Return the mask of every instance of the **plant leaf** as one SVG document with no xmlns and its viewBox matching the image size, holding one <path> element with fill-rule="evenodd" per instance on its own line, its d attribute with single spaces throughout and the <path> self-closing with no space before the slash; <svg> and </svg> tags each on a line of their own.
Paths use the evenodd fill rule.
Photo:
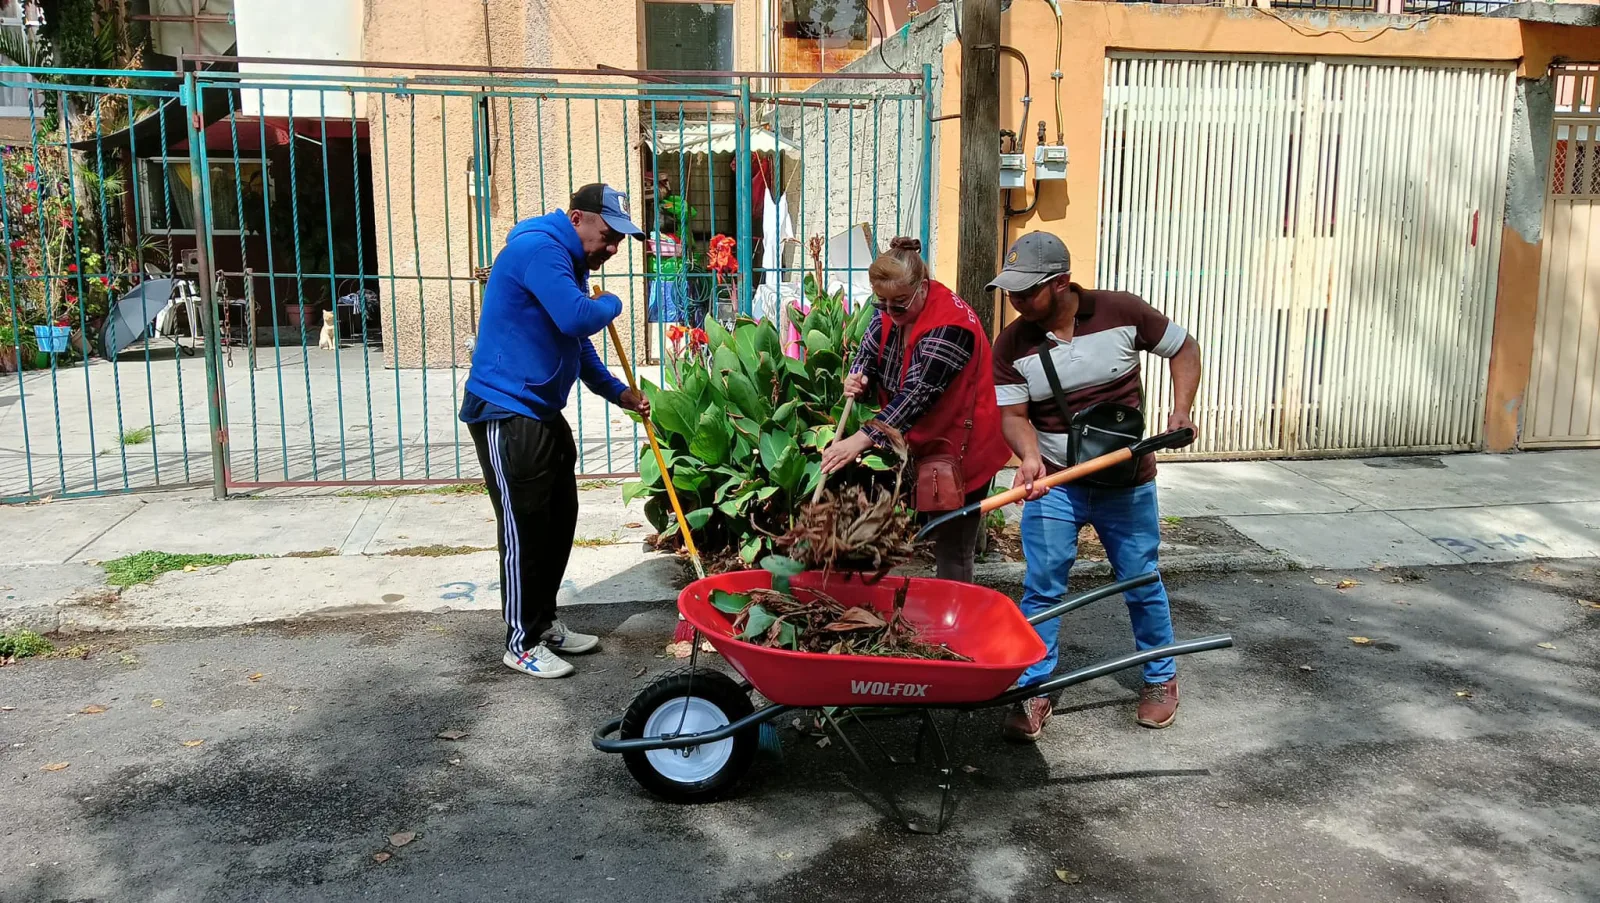
<svg viewBox="0 0 1600 903">
<path fill-rule="evenodd" d="M 645 497 L 650 495 L 652 491 L 642 480 L 627 482 L 622 488 L 622 498 L 625 505 L 629 504 L 640 497 Z"/>
<path fill-rule="evenodd" d="M 705 322 L 704 327 L 707 337 L 709 347 L 716 349 L 720 348 L 728 342 L 730 335 L 721 323 L 712 318 L 708 317 Z"/>
<path fill-rule="evenodd" d="M 748 608 L 746 612 L 746 621 L 745 628 L 738 638 L 749 641 L 765 635 L 766 633 L 777 620 L 777 616 L 774 615 L 762 605 L 757 604 Z"/>
<path fill-rule="evenodd" d="M 826 351 L 837 353 L 837 346 L 828 336 L 818 329 L 812 329 L 806 333 L 804 342 L 808 354 L 815 354 Z"/>
<path fill-rule="evenodd" d="M 719 465 L 726 462 L 731 440 L 728 430 L 728 418 L 719 410 L 707 409 L 700 416 L 697 428 L 689 444 L 690 453 L 710 465 Z"/>
<path fill-rule="evenodd" d="M 848 609 L 836 620 L 826 625 L 823 629 L 832 632 L 845 632 L 866 629 L 876 629 L 884 627 L 886 623 L 879 615 L 862 607 L 853 607 Z"/>
<path fill-rule="evenodd" d="M 792 399 L 780 405 L 774 412 L 772 416 L 773 421 L 780 425 L 787 425 L 789 421 L 793 418 L 798 407 L 798 401 Z"/>
<path fill-rule="evenodd" d="M 723 590 L 713 590 L 710 601 L 712 606 L 723 613 L 736 616 L 749 606 L 751 600 L 748 595 L 730 593 Z"/>
<path fill-rule="evenodd" d="M 784 490 L 792 495 L 796 494 L 807 467 L 807 461 L 796 445 L 790 444 L 783 450 L 776 467 L 772 469 L 772 477 Z"/>
<path fill-rule="evenodd" d="M 754 564 L 761 554 L 765 544 L 764 538 L 759 536 L 749 536 L 740 547 L 740 557 L 746 564 Z"/>
<path fill-rule="evenodd" d="M 686 512 L 685 517 L 691 530 L 698 531 L 704 528 L 714 512 L 714 508 L 706 507 Z"/>
<path fill-rule="evenodd" d="M 780 432 L 769 432 L 763 434 L 760 441 L 760 448 L 762 464 L 770 472 L 776 470 L 785 453 L 796 447 L 793 437 L 786 433 Z"/>
<path fill-rule="evenodd" d="M 763 561 L 762 567 L 772 575 L 772 588 L 779 592 L 786 593 L 790 591 L 790 583 L 792 578 L 804 572 L 805 568 L 802 563 L 794 559 L 780 555 L 772 555 Z"/>
<path fill-rule="evenodd" d="M 726 383 L 729 398 L 741 414 L 759 423 L 769 422 L 772 409 L 766 398 L 759 393 L 754 382 L 742 372 L 733 371 L 727 374 Z"/>
<path fill-rule="evenodd" d="M 661 393 L 656 401 L 652 403 L 652 418 L 658 429 L 669 434 L 687 437 L 692 435 L 698 420 L 699 412 L 697 403 L 681 390 L 673 390 Z"/>
</svg>

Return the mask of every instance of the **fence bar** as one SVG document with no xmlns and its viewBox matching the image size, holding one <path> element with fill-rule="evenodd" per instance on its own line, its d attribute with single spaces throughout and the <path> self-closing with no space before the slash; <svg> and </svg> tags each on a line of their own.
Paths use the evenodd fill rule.
<svg viewBox="0 0 1600 903">
<path fill-rule="evenodd" d="M 199 268 L 198 290 L 204 307 L 206 371 L 209 401 L 208 414 L 213 469 L 212 490 L 214 498 L 223 499 L 227 496 L 228 456 L 225 428 L 226 420 L 225 383 L 220 373 L 221 359 L 220 337 L 212 270 L 213 204 L 210 197 L 209 170 L 206 155 L 206 139 L 200 116 L 200 88 L 191 74 L 184 79 L 183 102 L 189 113 L 186 119 L 190 152 L 191 191 Z"/>
</svg>

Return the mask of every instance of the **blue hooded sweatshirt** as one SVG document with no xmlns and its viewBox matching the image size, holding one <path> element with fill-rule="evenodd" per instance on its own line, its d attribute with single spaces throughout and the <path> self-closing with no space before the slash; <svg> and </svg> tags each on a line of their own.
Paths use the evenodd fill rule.
<svg viewBox="0 0 1600 903">
<path fill-rule="evenodd" d="M 577 377 L 609 402 L 616 403 L 627 387 L 602 364 L 589 337 L 602 330 L 622 312 L 621 300 L 610 293 L 591 299 L 587 293 L 588 275 L 581 241 L 566 212 L 559 211 L 520 222 L 508 234 L 506 246 L 496 255 L 484 294 L 479 330 L 460 419 L 471 422 L 521 415 L 537 419 L 559 419 Z"/>
</svg>

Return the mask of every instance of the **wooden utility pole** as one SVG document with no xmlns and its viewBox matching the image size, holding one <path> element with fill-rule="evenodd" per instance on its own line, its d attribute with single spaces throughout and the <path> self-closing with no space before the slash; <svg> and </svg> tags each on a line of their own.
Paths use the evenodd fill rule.
<svg viewBox="0 0 1600 903">
<path fill-rule="evenodd" d="M 999 82 L 1000 0 L 966 0 L 961 5 L 961 52 L 960 169 L 957 237 L 957 292 L 974 310 L 991 333 L 995 326 L 995 301 L 984 287 L 994 276 L 999 253 L 1001 192 L 999 184 Z"/>
</svg>

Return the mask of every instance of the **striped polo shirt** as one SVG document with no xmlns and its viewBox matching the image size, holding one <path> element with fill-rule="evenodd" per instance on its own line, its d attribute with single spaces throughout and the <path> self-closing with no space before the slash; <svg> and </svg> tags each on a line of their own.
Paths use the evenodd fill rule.
<svg viewBox="0 0 1600 903">
<path fill-rule="evenodd" d="M 1187 332 L 1140 298 L 1130 293 L 1086 290 L 1073 283 L 1080 300 L 1072 339 L 1063 341 L 1036 324 L 1019 319 L 1005 328 L 993 343 L 994 371 L 998 404 L 1002 407 L 1027 404 L 1029 417 L 1038 434 L 1041 453 L 1049 470 L 1061 469 L 1068 460 L 1068 424 L 1053 396 L 1039 353 L 1046 340 L 1072 415 L 1096 403 L 1109 402 L 1142 408 L 1139 351 L 1171 359 L 1187 341 Z M 1138 477 L 1141 483 L 1155 476 L 1154 456 L 1143 457 Z M 1146 435 L 1158 432 L 1162 425 L 1146 423 Z"/>
</svg>

